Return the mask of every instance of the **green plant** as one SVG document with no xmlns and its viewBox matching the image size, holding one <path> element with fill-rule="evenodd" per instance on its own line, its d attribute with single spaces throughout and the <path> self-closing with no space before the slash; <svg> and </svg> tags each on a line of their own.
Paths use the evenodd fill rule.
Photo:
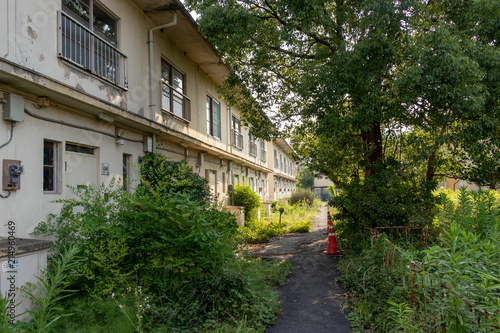
<svg viewBox="0 0 500 333">
<path fill-rule="evenodd" d="M 141 287 L 139 286 L 134 289 L 134 296 L 135 316 L 130 316 L 127 311 L 125 306 L 119 303 L 119 300 L 116 298 L 114 292 L 111 296 L 117 303 L 120 309 L 133 327 L 135 332 L 139 332 L 140 333 L 144 332 L 144 318 L 146 311 L 150 309 L 150 297 L 144 295 Z M 128 295 L 124 292 L 121 296 L 125 297 Z M 132 290 L 128 287 L 127 292 L 129 292 Z"/>
<path fill-rule="evenodd" d="M 51 269 L 44 271 L 42 277 L 37 277 L 39 283 L 31 286 L 31 290 L 24 288 L 22 290 L 34 304 L 35 308 L 26 310 L 27 313 L 32 317 L 28 327 L 28 331 L 40 333 L 49 332 L 54 323 L 63 317 L 72 315 L 72 313 L 65 313 L 60 306 L 60 302 L 65 298 L 69 297 L 76 290 L 68 290 L 69 282 L 72 270 L 77 267 L 79 261 L 77 256 L 80 251 L 79 246 L 71 245 L 62 253 L 60 253 L 57 259 L 53 259 Z"/>
<path fill-rule="evenodd" d="M 172 193 L 187 193 L 193 200 L 205 205 L 210 205 L 213 200 L 208 184 L 207 180 L 196 173 L 188 166 L 186 160 L 176 161 L 169 161 L 164 155 L 150 153 L 140 158 L 141 183 L 136 190 L 141 191 L 162 190 L 165 194 Z"/>
<path fill-rule="evenodd" d="M 289 204 L 294 205 L 300 203 L 305 203 L 309 205 L 312 205 L 315 199 L 315 196 L 313 191 L 309 189 L 298 188 L 295 192 L 293 192 L 289 200 Z"/>
<path fill-rule="evenodd" d="M 249 220 L 249 216 L 250 217 L 253 210 L 261 206 L 261 200 L 258 194 L 253 191 L 249 186 L 245 185 L 238 185 L 233 187 L 234 188 L 231 194 L 233 203 L 236 206 L 241 206 L 245 207 L 245 220 Z"/>
<path fill-rule="evenodd" d="M 389 300 L 388 303 L 390 305 L 389 312 L 393 314 L 392 319 L 396 325 L 393 331 L 400 332 L 410 333 L 417 332 L 415 333 L 421 332 L 421 324 L 414 324 L 413 313 L 414 315 L 414 310 L 408 306 L 406 302 L 401 303 L 397 303 Z"/>
<path fill-rule="evenodd" d="M 14 323 L 14 319 L 22 314 L 15 315 L 8 311 L 12 308 L 8 305 L 10 305 L 11 299 L 7 298 L 7 293 L 4 297 L 0 297 L 0 333 L 18 332 L 19 323 Z"/>
</svg>

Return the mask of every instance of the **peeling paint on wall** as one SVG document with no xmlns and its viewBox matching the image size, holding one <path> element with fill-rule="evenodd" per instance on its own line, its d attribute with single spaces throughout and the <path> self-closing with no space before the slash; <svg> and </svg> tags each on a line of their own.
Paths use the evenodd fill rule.
<svg viewBox="0 0 500 333">
<path fill-rule="evenodd" d="M 43 54 L 40 54 L 39 57 L 39 61 L 42 62 L 46 59 L 45 58 Z"/>
<path fill-rule="evenodd" d="M 75 89 L 81 92 L 85 92 L 85 91 L 83 87 L 80 83 L 78 83 L 75 88 L 77 88 Z"/>
<path fill-rule="evenodd" d="M 35 30 L 30 26 L 27 27 L 27 32 L 30 38 L 33 39 L 37 39 L 38 37 L 38 36 Z"/>
</svg>

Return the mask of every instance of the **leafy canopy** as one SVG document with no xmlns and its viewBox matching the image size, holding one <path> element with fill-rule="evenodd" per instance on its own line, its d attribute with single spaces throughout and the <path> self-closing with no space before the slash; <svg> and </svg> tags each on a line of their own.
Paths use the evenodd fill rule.
<svg viewBox="0 0 500 333">
<path fill-rule="evenodd" d="M 423 188 L 434 188 L 436 177 L 448 175 L 491 183 L 492 176 L 497 183 L 499 160 L 493 150 L 500 145 L 499 118 L 499 84 L 500 52 L 498 48 L 500 25 L 500 0 L 239 0 L 187 0 L 188 4 L 201 14 L 199 22 L 202 31 L 233 70 L 221 91 L 230 102 L 238 105 L 245 121 L 254 125 L 254 134 L 266 138 L 275 134 L 273 127 L 282 129 L 282 135 L 290 135 L 297 157 L 303 159 L 314 171 L 326 175 L 339 187 L 347 189 L 351 186 L 355 192 L 364 188 L 366 178 L 373 177 L 379 178 L 369 183 L 383 183 L 390 171 L 395 179 L 401 179 L 409 192 L 418 192 Z M 267 119 L 260 110 L 273 110 Z M 419 181 L 414 187 L 408 177 Z M 423 195 L 431 199 L 430 191 Z"/>
</svg>

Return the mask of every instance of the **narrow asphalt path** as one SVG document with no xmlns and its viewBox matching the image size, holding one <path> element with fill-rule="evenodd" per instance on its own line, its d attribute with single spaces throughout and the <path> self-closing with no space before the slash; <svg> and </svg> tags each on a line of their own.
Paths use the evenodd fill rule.
<svg viewBox="0 0 500 333">
<path fill-rule="evenodd" d="M 323 256 L 322 252 L 326 250 L 328 238 L 326 233 L 327 221 L 327 209 L 324 205 L 312 223 L 312 231 L 307 234 L 301 234 L 289 236 L 272 241 L 256 254 L 263 258 L 282 259 L 293 261 L 294 266 L 286 284 L 278 289 L 280 300 L 283 306 L 283 310 L 274 325 L 268 329 L 267 333 L 343 333 L 352 332 L 349 321 L 345 318 L 348 313 L 345 292 L 336 281 L 338 274 L 336 266 L 340 258 Z"/>
</svg>

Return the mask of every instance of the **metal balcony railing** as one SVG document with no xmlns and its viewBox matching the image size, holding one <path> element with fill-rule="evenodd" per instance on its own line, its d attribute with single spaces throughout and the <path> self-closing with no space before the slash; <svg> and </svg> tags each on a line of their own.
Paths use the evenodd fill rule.
<svg viewBox="0 0 500 333">
<path fill-rule="evenodd" d="M 114 46 L 110 43 L 65 13 L 60 11 L 58 13 L 58 56 L 83 69 L 105 80 L 124 88 L 128 88 L 127 57 Z"/>
<path fill-rule="evenodd" d="M 255 142 L 251 141 L 249 143 L 249 151 L 250 155 L 255 157 L 256 155 L 257 157 L 257 144 L 256 146 Z"/>
<path fill-rule="evenodd" d="M 168 83 L 161 81 L 162 92 L 162 96 L 161 105 L 162 110 L 172 113 L 175 115 L 188 121 L 191 121 L 191 107 L 190 109 L 191 102 L 189 98 L 175 89 Z"/>
<path fill-rule="evenodd" d="M 236 132 L 233 128 L 232 132 L 233 140 L 233 146 L 234 146 L 240 149 L 243 149 L 243 139 L 242 135 L 238 132 Z"/>
</svg>

